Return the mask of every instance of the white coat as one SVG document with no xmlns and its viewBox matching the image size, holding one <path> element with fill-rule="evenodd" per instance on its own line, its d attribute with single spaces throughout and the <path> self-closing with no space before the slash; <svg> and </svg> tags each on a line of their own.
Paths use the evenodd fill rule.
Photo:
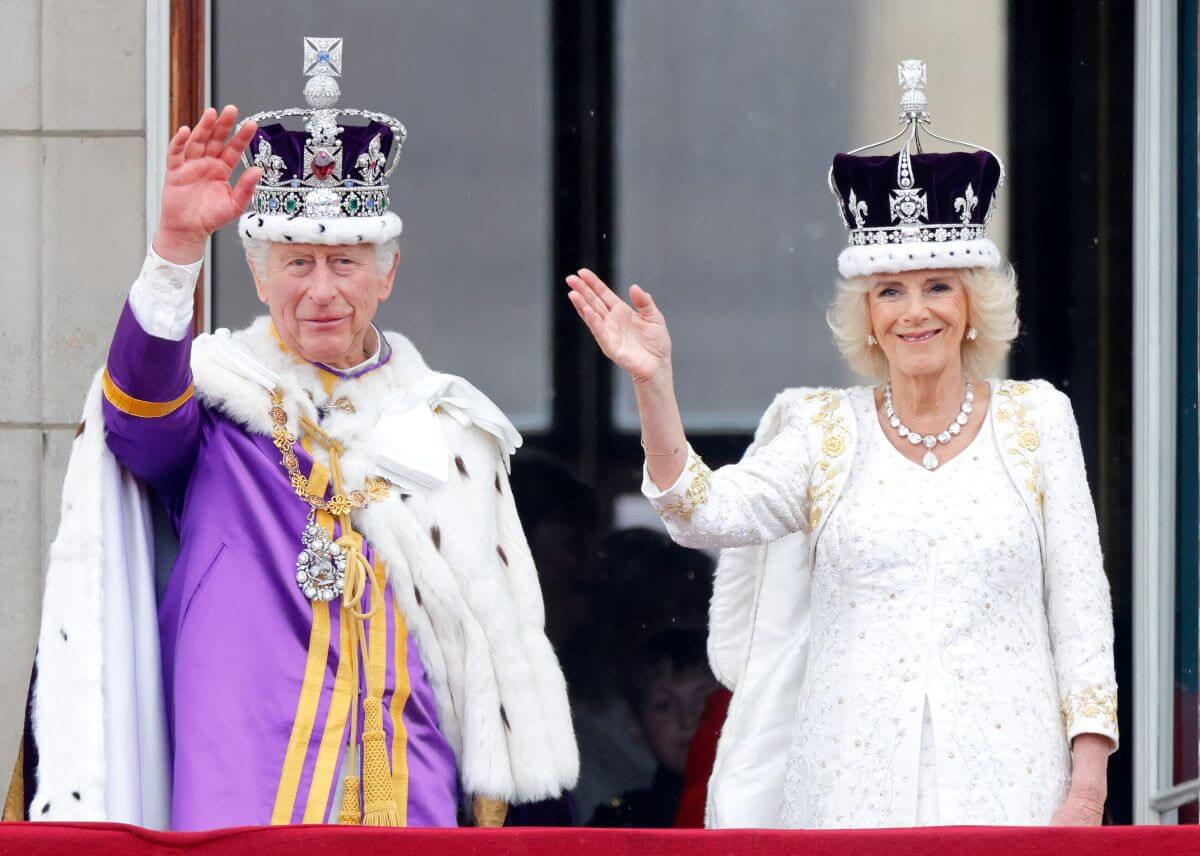
<svg viewBox="0 0 1200 856">
<path fill-rule="evenodd" d="M 814 619 L 826 626 L 851 621 L 846 601 L 812 595 L 828 582 L 813 577 L 815 553 L 826 522 L 844 491 L 862 431 L 877 430 L 873 407 L 863 404 L 871 390 L 788 390 L 769 408 L 743 461 L 711 472 L 693 452 L 677 484 L 660 493 L 647 479 L 643 487 L 676 541 L 687 546 L 722 549 L 710 614 L 709 660 L 718 679 L 734 692 L 708 791 L 707 822 L 710 827 L 777 827 L 784 824 L 785 761 L 796 728 L 837 730 L 814 711 L 837 709 L 835 696 L 882 697 L 887 689 L 877 678 L 848 668 L 816 685 L 809 648 Z M 998 675 L 993 691 L 972 694 L 991 701 L 956 707 L 952 715 L 1003 721 L 1058 734 L 1062 769 L 1068 769 L 1067 742 L 1078 733 L 1100 733 L 1117 743 L 1116 690 L 1112 656 L 1113 635 L 1109 587 L 1103 571 L 1096 521 L 1070 401 L 1045 381 L 995 383 L 989 415 L 994 441 L 1037 533 L 1042 563 L 1031 585 L 983 612 L 997 645 L 979 653 L 979 674 Z M 1020 698 L 1001 678 L 1012 668 L 1046 676 L 1036 698 Z M 835 825 L 837 815 L 862 817 L 862 806 L 834 805 L 818 797 L 820 808 L 805 825 Z M 1032 640 L 1005 616 L 1037 616 Z M 921 709 L 914 705 L 914 721 L 897 724 L 898 732 L 921 733 Z M 897 780 L 916 782 L 918 756 L 913 751 L 910 770 L 893 770 Z M 883 619 L 874 633 L 903 638 L 902 628 Z M 813 721 L 797 722 L 798 704 L 803 696 L 806 710 Z M 903 672 L 911 678 L 925 677 L 910 661 Z M 1015 756 L 998 762 L 1014 768 L 1028 764 Z M 986 822 L 982 815 L 963 822 Z M 1023 661 L 1011 661 L 1018 648 Z"/>
</svg>

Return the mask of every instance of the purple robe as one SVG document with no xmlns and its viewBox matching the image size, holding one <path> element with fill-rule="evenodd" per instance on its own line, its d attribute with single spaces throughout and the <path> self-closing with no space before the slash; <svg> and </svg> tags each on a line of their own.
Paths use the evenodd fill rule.
<svg viewBox="0 0 1200 856">
<path fill-rule="evenodd" d="M 191 395 L 190 338 L 176 342 L 146 334 L 126 304 L 110 348 L 104 414 L 108 446 L 122 464 L 159 494 L 179 535 L 180 549 L 159 608 L 164 682 L 173 756 L 172 829 L 183 830 L 275 823 L 323 822 L 336 812 L 353 705 L 349 664 L 344 662 L 341 599 L 328 604 L 311 604 L 295 583 L 295 563 L 309 506 L 296 496 L 270 437 L 251 433 Z M 441 733 L 431 687 L 390 585 L 377 592 L 370 586 L 364 604 L 382 594 L 386 607 L 366 625 L 384 621 L 387 657 L 382 700 L 385 733 L 398 809 L 410 826 L 455 826 L 458 798 L 457 771 L 452 750 Z M 294 449 L 302 474 L 313 472 L 313 457 L 297 443 Z M 355 380 L 322 366 L 330 384 Z M 365 669 L 358 669 L 362 698 L 367 695 Z M 372 548 L 364 543 L 363 556 L 375 567 Z M 362 741 L 361 708 L 356 735 Z"/>
</svg>

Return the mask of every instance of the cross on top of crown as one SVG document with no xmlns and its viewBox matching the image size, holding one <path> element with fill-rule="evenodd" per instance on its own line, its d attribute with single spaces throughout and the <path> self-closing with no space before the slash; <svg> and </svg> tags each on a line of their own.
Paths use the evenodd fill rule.
<svg viewBox="0 0 1200 856">
<path fill-rule="evenodd" d="M 341 76 L 343 38 L 304 37 L 303 42 L 304 53 L 303 72 L 306 76 L 324 76 L 337 77 Z"/>
<path fill-rule="evenodd" d="M 912 59 L 901 61 L 898 65 L 898 82 L 900 86 L 907 90 L 921 89 L 927 85 L 926 65 L 924 61 Z"/>
<path fill-rule="evenodd" d="M 898 82 L 903 90 L 900 101 L 901 112 L 899 118 L 901 123 L 914 122 L 929 123 L 928 101 L 922 89 L 927 85 L 926 64 L 921 60 L 912 59 L 901 61 L 898 65 Z"/>
</svg>

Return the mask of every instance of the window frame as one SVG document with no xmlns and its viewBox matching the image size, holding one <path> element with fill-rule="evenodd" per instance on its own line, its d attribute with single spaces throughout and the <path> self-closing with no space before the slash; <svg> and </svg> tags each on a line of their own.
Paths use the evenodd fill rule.
<svg viewBox="0 0 1200 856">
<path fill-rule="evenodd" d="M 1163 349 L 1165 300 L 1173 323 L 1176 300 L 1145 241 L 1175 234 L 1160 217 L 1151 230 L 1140 173 L 1137 215 L 1125 209 L 1129 195 L 1125 135 L 1162 145 L 1164 125 L 1180 107 L 1162 88 L 1165 57 L 1175 58 L 1175 5 L 1143 0 L 1121 0 L 1090 9 L 1046 6 L 1036 0 L 1009 0 L 1010 104 L 1025 105 L 1031 91 L 1049 99 L 1077 90 L 1081 81 L 1093 90 L 1048 122 L 1026 110 L 1011 110 L 1013 167 L 1013 259 L 1024 278 L 1029 272 L 1108 277 L 1110 283 L 1075 282 L 1064 296 L 1022 292 L 1022 318 L 1027 331 L 1012 357 L 1014 375 L 1049 377 L 1072 392 L 1094 484 L 1108 566 L 1117 569 L 1118 649 L 1134 644 L 1132 714 L 1135 818 L 1150 818 L 1163 764 L 1170 765 L 1170 741 L 1163 742 L 1161 722 L 1148 732 L 1163 704 L 1163 658 L 1171 639 L 1144 638 L 1121 621 L 1132 617 L 1134 628 L 1161 627 L 1172 606 L 1162 570 L 1175 562 L 1173 548 L 1162 565 L 1163 512 L 1174 508 L 1175 497 L 1163 495 L 1162 472 L 1174 472 L 1174 383 L 1165 395 L 1157 385 L 1173 374 L 1177 351 Z M 551 421 L 548 430 L 527 433 L 527 447 L 562 459 L 595 488 L 607 517 L 617 496 L 638 490 L 642 458 L 636 432 L 618 430 L 613 422 L 612 374 L 563 295 L 562 275 L 582 264 L 611 271 L 618 237 L 614 232 L 615 0 L 551 0 L 552 221 L 551 314 Z M 147 240 L 156 227 L 165 145 L 171 129 L 192 122 L 208 101 L 210 0 L 146 0 Z M 1023 177 L 1022 153 L 1065 141 L 1076 146 L 1071 161 L 1093 171 L 1103 188 L 1078 186 L 1065 198 L 1046 192 L 1047 183 Z M 739 459 L 752 434 L 695 432 L 691 440 L 713 466 Z M 1036 235 L 1054 234 L 1074 248 L 1072 261 L 1047 268 Z M 1124 34 L 1137 18 L 1136 97 L 1126 98 Z M 1110 807 L 1124 821 L 1130 796 L 1120 757 L 1111 775 Z M 210 329 L 207 267 L 196 297 L 196 334 Z M 1137 317 L 1134 367 L 1124 352 L 1105 345 L 1130 329 L 1127 312 Z M 1129 229 L 1139 236 L 1134 295 L 1126 293 Z M 1077 317 L 1069 303 L 1085 292 L 1096 297 L 1101 318 Z M 1084 236 L 1101 236 L 1091 265 L 1078 263 Z M 1160 202 L 1174 200 L 1176 186 L 1159 173 Z M 1131 560 L 1134 570 L 1132 610 L 1123 605 Z M 1143 148 L 1142 170 L 1165 160 Z M 1099 225 L 1079 215 L 1090 209 L 1111 219 Z M 1036 41 L 1057 38 L 1052 50 L 1037 50 Z M 1132 102 L 1139 122 L 1130 131 L 1127 112 Z M 1137 420 L 1132 443 L 1127 426 Z M 1194 11 L 1196 0 L 1179 0 Z"/>
<path fill-rule="evenodd" d="M 1177 513 L 1177 431 L 1179 411 L 1179 327 L 1180 287 L 1179 230 L 1180 156 L 1194 156 L 1179 147 L 1180 86 L 1179 8 L 1176 4 L 1139 0 L 1136 7 L 1134 268 L 1135 274 L 1134 337 L 1134 674 L 1135 710 L 1134 822 L 1148 824 L 1174 823 L 1179 807 L 1194 802 L 1200 792 L 1200 780 L 1174 783 L 1175 588 L 1180 529 Z"/>
</svg>

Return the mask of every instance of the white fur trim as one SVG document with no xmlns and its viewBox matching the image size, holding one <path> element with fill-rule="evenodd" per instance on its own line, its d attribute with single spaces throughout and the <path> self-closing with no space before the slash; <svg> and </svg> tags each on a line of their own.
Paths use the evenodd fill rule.
<svg viewBox="0 0 1200 856">
<path fill-rule="evenodd" d="M 37 774 L 31 806 L 30 819 L 51 821 L 104 820 L 165 829 L 169 822 L 170 789 L 168 740 L 161 680 L 157 612 L 154 593 L 152 537 L 144 488 L 122 469 L 105 444 L 100 376 L 96 374 L 83 411 L 84 431 L 75 439 L 63 485 L 60 524 L 50 552 L 36 662 L 38 670 L 32 698 L 32 732 L 38 748 Z"/>
<path fill-rule="evenodd" d="M 290 243 L 341 245 L 363 243 L 383 243 L 399 236 L 402 231 L 402 222 L 397 215 L 389 211 L 378 217 L 345 217 L 311 218 L 302 216 L 268 215 L 248 212 L 239 219 L 237 227 L 241 236 L 280 243 Z"/>
<path fill-rule="evenodd" d="M 36 820 L 107 820 L 105 763 L 104 704 L 101 679 L 103 646 L 102 557 L 103 526 L 101 516 L 103 432 L 94 420 L 101 420 L 100 385 L 94 381 L 84 409 L 84 419 L 93 426 L 75 439 L 65 478 L 59 530 L 50 548 L 36 661 L 39 668 L 32 698 L 32 730 L 39 749 L 38 776 L 29 816 Z"/>
<path fill-rule="evenodd" d="M 1002 257 L 996 246 L 988 237 L 963 241 L 927 242 L 849 246 L 840 253 L 838 259 L 839 274 L 845 278 L 864 276 L 879 273 L 894 273 L 913 270 L 976 267 L 993 268 L 1001 265 Z"/>
<path fill-rule="evenodd" d="M 396 595 L 418 647 L 436 700 L 442 731 L 458 756 L 460 779 L 467 792 L 517 803 L 551 797 L 575 785 L 579 762 L 563 676 L 544 631 L 544 610 L 535 570 L 508 485 L 502 442 L 488 430 L 487 407 L 457 412 L 447 406 L 435 417 L 455 462 L 444 485 L 401 500 L 396 490 L 389 499 L 352 513 L 355 525 L 386 563 Z M 290 429 L 295 431 L 300 414 L 316 420 L 316 408 L 343 396 L 354 405 L 354 413 L 333 408 L 321 426 L 345 446 L 341 465 L 347 484 L 358 484 L 377 471 L 380 437 L 374 428 L 394 399 L 436 387 L 448 390 L 448 402 L 457 401 L 462 388 L 429 369 L 411 342 L 394 332 L 383 333 L 392 347 L 392 357 L 384 366 L 325 392 L 317 369 L 282 350 L 270 332 L 269 319 L 262 318 L 230 338 L 279 378 Z M 256 433 L 271 434 L 269 392 L 213 356 L 212 337 L 201 336 L 193 346 L 193 375 L 200 400 Z M 483 415 L 478 423 L 468 411 L 477 409 Z"/>
</svg>

